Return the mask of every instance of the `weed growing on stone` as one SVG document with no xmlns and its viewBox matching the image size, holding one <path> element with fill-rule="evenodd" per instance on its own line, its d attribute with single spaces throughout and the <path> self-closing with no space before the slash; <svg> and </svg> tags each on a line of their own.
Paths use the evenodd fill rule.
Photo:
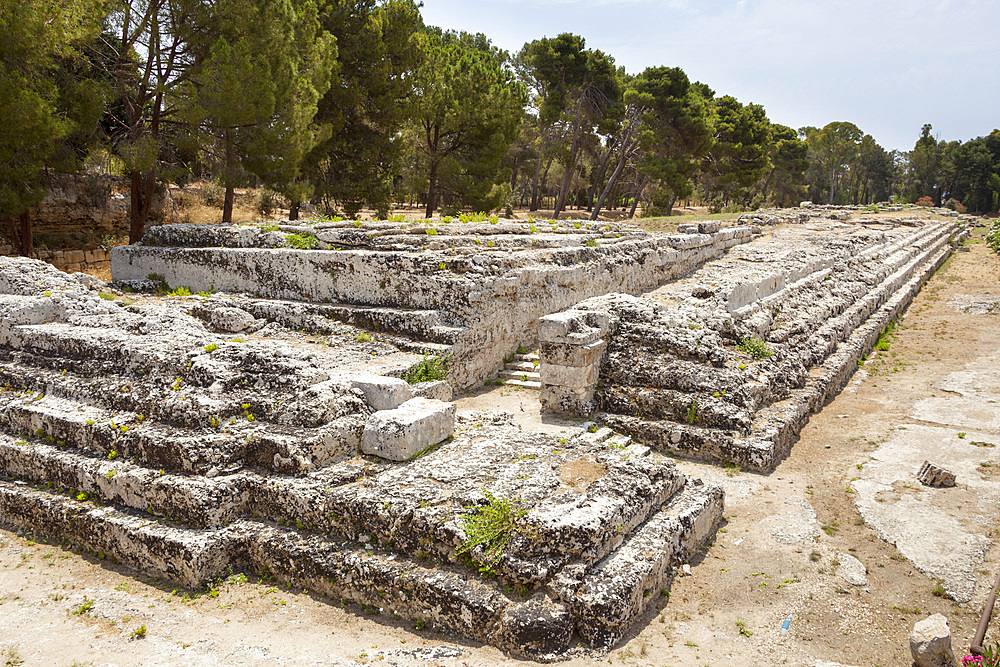
<svg viewBox="0 0 1000 667">
<path fill-rule="evenodd" d="M 293 234 L 286 236 L 284 244 L 285 247 L 308 250 L 315 249 L 319 246 L 319 241 L 315 235 L 310 233 L 301 233 L 299 234 Z"/>
<path fill-rule="evenodd" d="M 416 384 L 422 382 L 443 380 L 446 378 L 450 364 L 450 360 L 449 356 L 433 354 L 429 352 L 425 352 L 421 361 L 409 370 L 402 378 L 409 384 Z"/>
<path fill-rule="evenodd" d="M 167 292 L 168 295 L 175 296 L 180 296 L 182 297 L 187 296 L 191 296 L 192 292 L 189 288 L 181 286 L 173 290 Z"/>
<path fill-rule="evenodd" d="M 214 351 L 218 348 L 218 344 L 214 343 L 211 344 L 207 345 L 204 348 L 204 349 L 206 353 L 210 353 Z"/>
<path fill-rule="evenodd" d="M 485 506 L 478 507 L 473 513 L 462 517 L 463 529 L 467 537 L 456 553 L 460 556 L 465 555 L 472 557 L 472 551 L 479 546 L 483 548 L 484 558 L 477 563 L 482 574 L 493 574 L 493 569 L 502 557 L 504 550 L 517 527 L 517 521 L 526 514 L 527 510 L 517 506 L 516 502 L 510 499 L 497 497 L 485 490 L 483 494 L 487 502 Z"/>
<path fill-rule="evenodd" d="M 693 399 L 686 412 L 685 419 L 689 425 L 694 425 L 698 423 L 700 419 L 700 415 L 698 406 L 697 399 Z"/>
<path fill-rule="evenodd" d="M 260 231 L 267 233 L 270 232 L 276 232 L 280 230 L 279 224 L 274 223 L 270 223 L 266 224 L 263 224 L 259 226 Z"/>
<path fill-rule="evenodd" d="M 140 625 L 134 629 L 131 633 L 130 637 L 133 639 L 141 639 L 146 636 L 147 630 L 145 625 Z"/>
<path fill-rule="evenodd" d="M 362 332 L 358 334 L 355 337 L 358 342 L 372 342 L 372 336 L 366 332 Z"/>
<path fill-rule="evenodd" d="M 589 239 L 583 244 L 587 247 L 599 247 L 600 244 L 595 240 L 593 239 Z"/>
<path fill-rule="evenodd" d="M 740 351 L 746 354 L 756 360 L 762 360 L 772 357 L 774 353 L 766 342 L 756 338 L 749 337 L 744 339 L 735 347 Z"/>
</svg>

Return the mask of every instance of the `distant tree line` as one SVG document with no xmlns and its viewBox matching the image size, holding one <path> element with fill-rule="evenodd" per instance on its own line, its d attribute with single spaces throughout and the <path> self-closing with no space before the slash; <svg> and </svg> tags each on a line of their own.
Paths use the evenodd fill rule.
<svg viewBox="0 0 1000 667">
<path fill-rule="evenodd" d="M 82 171 L 99 156 L 129 180 L 130 241 L 143 236 L 157 188 L 210 176 L 224 189 L 222 221 L 231 221 L 235 187 L 267 186 L 287 199 L 294 220 L 303 201 L 314 201 L 324 213 L 353 217 L 365 207 L 384 217 L 394 204 L 420 205 L 426 212 L 538 210 L 586 210 L 593 219 L 612 208 L 626 215 L 668 215 L 679 201 L 704 203 L 714 210 L 745 210 L 768 204 L 787 207 L 807 197 L 815 202 L 865 204 L 895 197 L 912 202 L 923 196 L 980 212 L 996 212 L 1000 195 L 1000 131 L 966 142 L 937 142 L 927 124 L 911 153 L 888 152 L 849 121 L 796 130 L 770 121 L 761 105 L 741 102 L 690 79 L 680 68 L 661 66 L 630 75 L 608 54 L 587 47 L 583 37 L 567 33 L 530 42 L 514 55 L 495 47 L 486 36 L 424 26 L 417 2 L 405 0 L 21 0 L 0 5 L 0 228 L 28 255 L 32 251 L 29 212 L 45 195 L 45 173 Z"/>
</svg>

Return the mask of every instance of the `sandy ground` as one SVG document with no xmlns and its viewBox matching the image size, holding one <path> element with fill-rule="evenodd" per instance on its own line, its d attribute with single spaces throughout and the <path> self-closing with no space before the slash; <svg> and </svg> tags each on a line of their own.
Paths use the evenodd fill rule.
<svg viewBox="0 0 1000 667">
<path fill-rule="evenodd" d="M 932 278 L 897 328 L 888 351 L 872 356 L 843 393 L 812 418 L 789 457 L 770 476 L 757 475 L 694 462 L 680 463 L 687 472 L 726 487 L 726 519 L 716 538 L 635 629 L 634 635 L 607 655 L 576 655 L 565 665 L 814 665 L 820 660 L 852 665 L 909 665 L 907 635 L 914 622 L 938 611 L 948 616 L 959 657 L 974 631 L 986 592 L 1000 566 L 1000 551 L 994 547 L 997 499 L 1000 495 L 1000 446 L 1000 425 L 993 401 L 1000 401 L 1000 379 L 990 373 L 1000 358 L 1000 309 L 988 311 L 1000 298 L 1000 259 L 975 241 Z M 235 577 L 207 591 L 180 591 L 117 565 L 34 538 L 0 530 L 0 658 L 10 664 L 42 665 L 275 664 L 495 665 L 517 663 L 493 648 L 461 641 L 382 613 L 374 614 L 266 581 Z M 460 412 L 507 409 L 526 427 L 554 432 L 581 428 L 578 422 L 542 418 L 532 390 L 498 387 L 459 397 Z M 927 489 L 913 477 L 924 457 L 955 467 L 959 485 L 953 489 Z M 863 585 L 849 584 L 840 574 L 852 563 L 850 556 L 861 562 Z M 969 592 L 968 603 L 948 599 L 954 591 Z M 892 514 L 907 501 L 915 511 Z M 995 624 L 988 637 L 1000 637 Z"/>
</svg>

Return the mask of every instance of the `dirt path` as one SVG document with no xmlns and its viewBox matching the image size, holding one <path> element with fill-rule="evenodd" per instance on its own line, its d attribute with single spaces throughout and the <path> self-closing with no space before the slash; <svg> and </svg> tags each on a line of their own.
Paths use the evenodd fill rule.
<svg viewBox="0 0 1000 667">
<path fill-rule="evenodd" d="M 949 617 L 957 653 L 969 644 L 986 590 L 1000 566 L 992 541 L 1000 483 L 1000 446 L 997 411 L 989 401 L 1000 401 L 996 383 L 973 372 L 998 368 L 1000 311 L 980 315 L 960 311 L 971 303 L 977 313 L 1000 299 L 1000 260 L 979 242 L 969 252 L 959 253 L 930 281 L 896 331 L 889 350 L 873 356 L 841 395 L 811 420 L 789 456 L 772 475 L 761 476 L 690 462 L 681 463 L 691 474 L 726 486 L 726 521 L 715 542 L 673 586 L 668 598 L 638 626 L 635 636 L 598 662 L 633 665 L 815 665 L 818 659 L 852 665 L 909 665 L 907 634 L 915 621 L 937 611 Z M 10 664 L 46 665 L 271 664 L 497 665 L 514 663 L 493 648 L 463 643 L 382 613 L 369 613 L 289 588 L 237 577 L 199 596 L 165 587 L 107 561 L 0 530 L 0 656 Z M 533 392 L 504 387 L 461 398 L 459 410 L 507 409 L 527 427 L 554 430 L 580 428 L 574 421 L 542 421 Z M 956 489 L 926 490 L 916 480 L 887 483 L 894 469 L 917 471 L 918 458 L 937 455 L 958 469 Z M 849 554 L 867 570 L 865 585 L 851 585 L 837 571 L 850 563 Z M 943 583 L 954 573 L 954 587 L 971 578 L 971 602 L 955 603 Z M 893 520 L 890 510 L 906 501 L 927 512 Z M 957 563 L 945 576 L 924 574 L 912 562 L 931 568 Z M 961 370 L 970 391 L 941 380 Z M 596 657 L 576 656 L 564 665 L 595 665 Z M 947 550 L 954 541 L 976 546 L 956 555 Z M 901 551 L 879 538 L 876 529 L 899 541 Z M 788 633 L 781 633 L 781 621 L 791 616 Z M 982 409 L 956 409 L 971 403 Z M 863 504 L 867 523 L 856 507 Z M 132 636 L 143 625 L 144 637 Z"/>
</svg>

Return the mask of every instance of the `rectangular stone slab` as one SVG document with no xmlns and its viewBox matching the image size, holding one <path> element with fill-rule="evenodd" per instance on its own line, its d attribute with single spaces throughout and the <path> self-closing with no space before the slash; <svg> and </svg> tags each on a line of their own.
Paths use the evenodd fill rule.
<svg viewBox="0 0 1000 667">
<path fill-rule="evenodd" d="M 453 404 L 426 398 L 418 397 L 405 402 L 396 409 L 376 411 L 367 420 L 362 437 L 362 452 L 395 461 L 405 461 L 426 448 L 443 440 L 453 433 L 456 408 Z"/>
</svg>

